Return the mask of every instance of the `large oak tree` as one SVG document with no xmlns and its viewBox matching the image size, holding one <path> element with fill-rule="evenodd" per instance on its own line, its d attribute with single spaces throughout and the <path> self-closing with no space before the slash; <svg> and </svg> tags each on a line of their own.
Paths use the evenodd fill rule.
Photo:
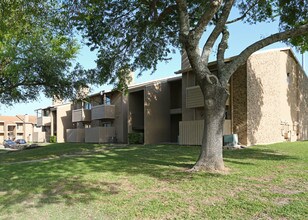
<svg viewBox="0 0 308 220">
<path fill-rule="evenodd" d="M 204 96 L 204 131 L 200 156 L 198 160 L 192 169 L 223 170 L 224 168 L 222 149 L 223 126 L 225 113 L 225 104 L 229 95 L 227 89 L 228 82 L 233 73 L 244 63 L 252 53 L 268 45 L 279 41 L 286 40 L 296 45 L 303 51 L 308 50 L 308 11 L 307 0 L 172 0 L 168 1 L 154 0 L 141 0 L 121 1 L 107 0 L 103 1 L 91 0 L 77 0 L 68 2 L 76 27 L 83 31 L 83 36 L 87 39 L 93 50 L 97 48 L 98 54 L 96 77 L 97 82 L 104 83 L 108 81 L 120 83 L 126 78 L 126 72 L 122 69 L 139 70 L 155 69 L 158 62 L 168 60 L 173 48 L 185 49 L 192 68 L 196 75 L 198 83 Z M 230 33 L 228 27 L 237 22 L 244 22 L 255 23 L 275 20 L 279 20 L 279 31 L 256 42 L 247 47 L 236 57 L 232 61 L 225 63 L 225 53 L 228 48 L 228 40 L 230 35 L 239 33 Z M 216 50 L 217 66 L 217 72 L 211 73 L 208 66 L 209 56 Z M 238 17 L 230 17 L 231 12 L 235 7 L 239 12 Z M 207 38 L 204 44 L 200 46 L 200 40 L 207 33 Z M 200 53 L 198 47 L 202 48 Z"/>
<path fill-rule="evenodd" d="M 42 92 L 48 97 L 71 97 L 79 86 L 85 85 L 81 75 L 72 74 L 71 66 L 72 62 L 78 51 L 79 47 L 72 34 L 72 30 L 69 25 L 69 20 L 60 6 L 59 2 L 50 0 L 35 0 L 31 1 L 17 0 L 0 0 L 0 100 L 1 104 L 9 105 L 19 102 L 25 102 L 35 100 L 39 97 L 38 93 Z"/>
</svg>

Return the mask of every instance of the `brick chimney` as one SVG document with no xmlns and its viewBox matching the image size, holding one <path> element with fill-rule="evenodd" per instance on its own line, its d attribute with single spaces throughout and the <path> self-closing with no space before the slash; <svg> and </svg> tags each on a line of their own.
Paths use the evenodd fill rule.
<svg viewBox="0 0 308 220">
<path fill-rule="evenodd" d="M 24 116 L 24 121 L 25 123 L 29 122 L 29 116 L 30 115 L 26 114 Z"/>
<path fill-rule="evenodd" d="M 182 50 L 181 55 L 181 68 L 182 70 L 187 69 L 189 69 L 191 66 L 189 62 L 189 60 L 187 56 L 187 54 L 185 50 Z"/>
</svg>

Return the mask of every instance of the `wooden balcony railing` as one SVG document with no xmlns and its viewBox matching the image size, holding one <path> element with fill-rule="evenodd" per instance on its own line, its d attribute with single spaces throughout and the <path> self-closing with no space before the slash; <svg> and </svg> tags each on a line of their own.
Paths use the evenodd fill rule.
<svg viewBox="0 0 308 220">
<path fill-rule="evenodd" d="M 115 105 L 99 105 L 97 106 L 93 106 L 91 110 L 91 118 L 92 120 L 103 119 L 114 119 L 115 117 Z"/>
<path fill-rule="evenodd" d="M 48 116 L 41 116 L 43 117 L 38 117 L 37 120 L 37 126 L 45 126 L 50 124 L 51 122 L 51 118 Z"/>
<path fill-rule="evenodd" d="M 91 121 L 91 110 L 89 109 L 76 109 L 78 110 L 73 110 L 72 113 L 72 122 L 87 122 Z"/>
</svg>

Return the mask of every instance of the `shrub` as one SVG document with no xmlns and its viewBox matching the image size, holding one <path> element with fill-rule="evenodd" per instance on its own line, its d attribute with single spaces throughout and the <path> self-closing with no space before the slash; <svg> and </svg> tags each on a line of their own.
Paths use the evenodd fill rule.
<svg viewBox="0 0 308 220">
<path fill-rule="evenodd" d="M 128 137 L 129 144 L 143 144 L 144 134 L 142 133 L 130 133 L 129 132 Z"/>
<path fill-rule="evenodd" d="M 50 143 L 56 143 L 57 141 L 56 136 L 50 136 Z"/>
</svg>

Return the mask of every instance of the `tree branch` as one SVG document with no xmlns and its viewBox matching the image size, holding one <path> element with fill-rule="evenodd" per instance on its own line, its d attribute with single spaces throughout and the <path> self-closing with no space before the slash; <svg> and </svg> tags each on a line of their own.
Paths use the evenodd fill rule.
<svg viewBox="0 0 308 220">
<path fill-rule="evenodd" d="M 162 11 L 155 19 L 155 23 L 159 24 L 162 21 L 170 14 L 175 11 L 177 7 L 175 6 L 177 5 L 171 5 L 169 6 Z"/>
<path fill-rule="evenodd" d="M 177 9 L 179 14 L 180 24 L 180 38 L 183 37 L 187 37 L 189 33 L 190 27 L 189 21 L 189 17 L 187 9 L 187 4 L 186 0 L 176 0 L 177 6 L 178 6 Z"/>
<path fill-rule="evenodd" d="M 205 11 L 201 17 L 195 29 L 191 32 L 195 37 L 196 44 L 197 43 L 199 43 L 199 41 L 203 34 L 205 29 L 214 16 L 217 12 L 220 7 L 222 3 L 222 0 L 212 0 L 211 2 L 210 0 L 209 7 Z M 232 1 L 234 0 L 230 0 Z"/>
<path fill-rule="evenodd" d="M 258 2 L 256 0 L 243 14 L 243 15 L 237 18 L 230 21 L 227 21 L 226 24 L 229 24 L 234 23 L 241 20 L 245 18 L 249 12 L 251 10 L 256 6 Z"/>
<path fill-rule="evenodd" d="M 32 87 L 37 86 L 43 86 L 47 85 L 46 82 L 41 82 L 37 81 L 29 82 L 22 81 L 22 82 L 17 83 L 9 85 L 10 86 L 7 86 L 0 88 L 0 95 L 8 91 L 12 91 L 11 90 L 16 88 L 20 86 Z"/>
<path fill-rule="evenodd" d="M 211 53 L 213 46 L 215 43 L 217 39 L 223 30 L 225 26 L 225 24 L 228 18 L 231 11 L 232 7 L 234 3 L 234 0 L 230 0 L 225 3 L 225 4 L 220 17 L 216 24 L 214 29 L 211 33 L 206 42 L 203 48 L 202 55 L 202 61 L 206 64 L 208 64 L 209 57 Z"/>
<path fill-rule="evenodd" d="M 223 31 L 222 32 L 222 38 L 220 43 L 218 47 L 217 60 L 218 72 L 218 76 L 222 73 L 222 69 L 223 69 L 225 65 L 224 58 L 225 60 L 224 54 L 225 56 L 225 51 L 228 47 L 229 32 L 226 27 L 225 27 Z"/>
<path fill-rule="evenodd" d="M 226 63 L 225 69 L 228 74 L 226 76 L 223 80 L 227 82 L 231 76 L 241 65 L 245 64 L 245 63 L 251 54 L 264 47 L 276 42 L 287 39 L 293 37 L 308 33 L 308 24 L 305 24 L 293 29 L 278 33 L 271 35 L 270 36 L 256 42 L 249 46 L 240 53 L 231 63 L 227 64 Z"/>
</svg>

